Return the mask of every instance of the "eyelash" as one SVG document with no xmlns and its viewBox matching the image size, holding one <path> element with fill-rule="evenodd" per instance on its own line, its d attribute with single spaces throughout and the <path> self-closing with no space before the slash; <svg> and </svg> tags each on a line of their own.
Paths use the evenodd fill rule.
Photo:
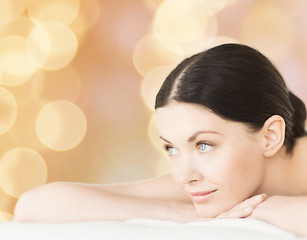
<svg viewBox="0 0 307 240">
<path fill-rule="evenodd" d="M 165 145 L 164 147 L 166 152 L 170 155 L 171 155 L 170 150 L 171 149 L 176 149 L 170 145 Z"/>
<path fill-rule="evenodd" d="M 196 147 L 197 145 L 198 151 L 200 146 L 200 145 L 204 145 L 208 146 L 212 148 L 214 147 L 214 145 L 206 142 L 197 142 Z M 172 155 L 174 155 L 170 153 L 170 149 L 177 149 L 175 148 L 170 145 L 165 145 L 164 147 L 166 152 L 171 156 Z M 203 151 L 206 152 L 208 151 Z"/>
<path fill-rule="evenodd" d="M 214 147 L 213 144 L 207 143 L 207 142 L 199 142 L 197 144 L 198 149 L 200 147 L 200 145 L 205 145 L 210 147 L 213 148 Z M 210 150 L 208 150 L 209 152 Z M 206 150 L 205 152 L 207 152 Z M 199 149 L 198 150 L 199 150 Z"/>
</svg>

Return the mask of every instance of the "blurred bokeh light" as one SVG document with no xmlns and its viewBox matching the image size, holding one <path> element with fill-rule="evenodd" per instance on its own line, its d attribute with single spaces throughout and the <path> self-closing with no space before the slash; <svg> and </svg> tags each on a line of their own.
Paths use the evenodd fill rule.
<svg viewBox="0 0 307 240">
<path fill-rule="evenodd" d="M 1 84 L 8 86 L 15 86 L 23 83 L 29 79 L 36 69 L 35 65 L 32 63 L 28 57 L 26 49 L 26 44 L 27 42 L 25 38 L 17 36 L 7 36 L 0 39 L 0 63 L 2 74 L 0 81 Z"/>
<path fill-rule="evenodd" d="M 254 7 L 248 12 L 246 14 L 242 22 L 241 29 L 241 33 L 240 37 L 244 42 L 248 42 L 258 49 L 262 49 L 263 54 L 269 54 L 271 59 L 275 62 L 279 59 L 285 56 L 290 49 L 293 43 L 293 37 L 294 31 L 293 26 L 290 21 L 290 16 L 287 10 L 279 7 L 273 2 L 268 2 L 265 4 L 261 4 L 261 2 L 255 3 Z M 253 31 L 250 30 L 251 26 L 253 26 Z"/>
<path fill-rule="evenodd" d="M 89 29 L 98 21 L 100 14 L 101 10 L 100 9 L 100 3 L 96 0 L 80 0 L 79 5 L 79 11 L 77 15 L 69 26 L 75 32 L 73 33 L 79 34 L 83 33 Z M 58 1 L 62 2 L 61 0 Z"/>
<path fill-rule="evenodd" d="M 14 148 L 4 154 L 1 160 L 0 165 L 0 185 L 3 190 L 9 195 L 15 197 L 19 197 L 23 193 L 28 190 L 34 187 L 45 183 L 47 178 L 47 170 L 46 165 L 43 158 L 35 151 L 31 149 L 27 148 Z"/>
<path fill-rule="evenodd" d="M 9 221 L 13 219 L 13 215 L 6 212 L 1 212 L 0 210 L 0 222 L 2 222 Z"/>
<path fill-rule="evenodd" d="M 68 25 L 75 19 L 78 13 L 79 9 L 79 0 L 27 0 L 27 6 L 29 17 L 36 23 L 41 24 L 45 22 L 54 21 L 62 23 Z"/>
<path fill-rule="evenodd" d="M 150 109 L 154 110 L 155 100 L 155 98 L 157 94 L 165 79 L 168 75 L 174 68 L 176 66 L 172 65 L 162 65 L 153 69 L 145 75 L 141 87 L 142 95 L 145 101 Z"/>
<path fill-rule="evenodd" d="M 17 17 L 22 14 L 26 6 L 26 4 L 27 0 L 0 0 L 0 7 L 1 5 L 0 12 L 0 23 L 7 22 L 14 20 Z"/>
<path fill-rule="evenodd" d="M 1 198 L 0 205 L 0 212 L 12 212 L 15 206 L 17 200 L 18 199 L 9 195 L 0 188 L 0 200 Z"/>
<path fill-rule="evenodd" d="M 84 115 L 80 108 L 71 102 L 62 100 L 52 102 L 44 106 L 39 113 L 36 122 L 36 131 L 39 138 L 43 144 L 50 148 L 55 150 L 62 151 L 68 150 L 73 148 L 80 143 L 84 136 L 86 132 L 87 123 Z"/>
<path fill-rule="evenodd" d="M 177 41 L 182 42 L 189 42 L 197 39 L 205 32 L 207 25 L 207 14 L 201 9 L 205 9 L 201 5 L 204 1 L 192 1 L 167 0 L 162 3 L 157 11 L 156 16 L 156 20 L 157 28 L 164 34 Z"/>
<path fill-rule="evenodd" d="M 45 22 L 41 24 L 34 27 L 30 33 L 28 37 L 27 48 L 29 56 L 37 66 L 43 69 L 50 70 L 57 70 L 62 68 L 68 65 L 73 59 L 77 51 L 78 43 L 75 35 L 70 28 L 58 22 Z"/>
<path fill-rule="evenodd" d="M 178 64 L 183 57 L 183 52 L 180 46 L 176 42 L 164 35 L 160 34 L 155 34 L 157 35 L 151 34 L 153 35 L 148 35 L 142 38 L 136 45 L 134 51 L 133 59 L 134 61 L 135 67 L 141 75 L 144 75 L 154 68 L 161 65 L 174 64 Z"/>
<path fill-rule="evenodd" d="M 182 59 L 198 52 L 223 43 L 234 42 L 246 44 L 256 48 L 269 57 L 281 72 L 290 88 L 295 93 L 307 104 L 307 51 L 306 47 L 307 33 L 306 0 L 289 1 L 285 0 L 260 1 L 255 0 L 41 0 L 0 0 L 0 203 L 0 221 L 12 220 L 14 207 L 18 198 L 24 191 L 39 185 L 55 181 L 66 181 L 92 183 L 107 183 L 139 180 L 163 174 L 169 171 L 168 160 L 160 144 L 154 117 L 154 106 L 155 96 L 165 77 Z"/>
<path fill-rule="evenodd" d="M 18 17 L 11 21 L 7 23 L 1 23 L 0 21 L 0 37 L 9 36 L 17 36 L 25 38 L 27 38 L 28 35 L 34 25 L 34 24 L 28 17 L 24 16 L 18 16 Z"/>
<path fill-rule="evenodd" d="M 11 128 L 14 123 L 16 119 L 17 113 L 17 106 L 15 98 L 8 90 L 2 87 L 0 87 L 0 106 L 1 112 L 0 131 L 0 135 L 6 132 Z"/>
</svg>

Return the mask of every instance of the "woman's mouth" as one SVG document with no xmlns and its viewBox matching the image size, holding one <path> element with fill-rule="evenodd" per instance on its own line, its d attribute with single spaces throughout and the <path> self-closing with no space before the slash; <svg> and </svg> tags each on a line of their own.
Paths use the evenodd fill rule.
<svg viewBox="0 0 307 240">
<path fill-rule="evenodd" d="M 189 193 L 193 202 L 199 204 L 207 202 L 214 194 L 217 190 L 218 189 L 210 191 L 202 192 L 191 192 Z"/>
</svg>

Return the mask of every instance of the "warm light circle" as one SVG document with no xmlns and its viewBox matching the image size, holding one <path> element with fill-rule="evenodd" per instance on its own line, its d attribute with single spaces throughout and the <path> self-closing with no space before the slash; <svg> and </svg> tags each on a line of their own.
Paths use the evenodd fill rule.
<svg viewBox="0 0 307 240">
<path fill-rule="evenodd" d="M 8 23 L 0 23 L 0 36 L 5 36 L 14 35 L 22 37 L 27 38 L 28 35 L 33 27 L 34 24 L 33 23 L 28 17 L 24 16 L 20 16 L 16 18 Z"/>
<path fill-rule="evenodd" d="M 75 69 L 72 65 L 68 65 L 68 66 L 64 68 L 57 71 L 46 71 L 40 70 L 35 73 L 31 79 L 31 89 L 33 98 L 40 104 L 46 104 L 47 102 L 51 102 L 57 100 L 66 100 L 73 101 L 77 99 L 81 90 L 82 86 L 82 80 L 80 75 L 76 68 Z"/>
<path fill-rule="evenodd" d="M 27 45 L 28 54 L 35 64 L 39 67 L 46 70 L 56 70 L 60 69 L 64 67 L 70 63 L 74 57 L 77 51 L 78 43 L 76 38 L 74 34 L 71 29 L 64 25 L 60 23 L 54 22 L 46 22 L 33 28 L 29 35 Z"/>
<path fill-rule="evenodd" d="M 26 0 L 0 0 L 0 23 L 3 22 L 8 22 L 12 20 L 22 14 L 26 6 Z"/>
<path fill-rule="evenodd" d="M 35 151 L 29 148 L 14 148 L 4 154 L 0 162 L 0 184 L 3 190 L 8 194 L 15 197 L 19 197 L 23 193 L 28 190 L 32 188 L 45 183 L 47 178 L 47 168 L 43 158 Z"/>
<path fill-rule="evenodd" d="M 13 215 L 9 213 L 1 211 L 0 212 L 0 222 L 4 222 L 11 221 L 13 219 Z"/>
<path fill-rule="evenodd" d="M 219 36 L 217 36 L 207 39 L 208 40 L 204 42 L 201 47 L 199 46 L 197 50 L 198 52 L 202 51 L 215 47 L 219 45 L 230 43 L 239 43 L 238 40 L 235 39 L 231 37 L 227 36 L 217 35 Z"/>
<path fill-rule="evenodd" d="M 158 92 L 164 81 L 169 74 L 175 67 L 174 65 L 163 65 L 165 66 L 160 66 L 155 68 L 145 75 L 141 87 L 142 95 L 147 105 L 153 110 L 154 110 L 155 99 Z"/>
<path fill-rule="evenodd" d="M 82 0 L 81 2 L 80 0 L 80 6 L 78 15 L 70 25 L 70 27 L 75 33 L 80 34 L 78 33 L 83 33 L 93 26 L 97 21 L 99 18 L 101 12 L 100 5 L 98 1 L 99 0 L 85 0 L 87 1 Z"/>
<path fill-rule="evenodd" d="M 199 11 L 203 7 L 201 1 L 189 0 L 190 1 L 166 0 L 160 6 L 157 11 L 155 21 L 157 25 L 159 30 L 164 34 L 177 41 L 183 42 L 187 42 L 192 41 L 197 39 L 205 32 L 207 25 L 207 16 L 205 11 Z"/>
<path fill-rule="evenodd" d="M 8 86 L 14 86 L 19 85 L 23 83 L 28 80 L 36 69 L 36 68 L 32 61 L 28 57 L 26 49 L 26 44 L 27 42 L 25 38 L 17 36 L 8 36 L 0 39 L 0 64 L 2 71 L 2 76 L 0 80 L 0 84 Z"/>
<path fill-rule="evenodd" d="M 0 87 L 0 106 L 1 112 L 0 131 L 0 135 L 8 131 L 12 127 L 15 122 L 17 115 L 17 104 L 15 99 L 13 95 L 6 89 L 2 87 Z"/>
<path fill-rule="evenodd" d="M 244 42 L 260 51 L 270 58 L 274 62 L 284 58 L 290 50 L 293 44 L 294 34 L 294 30 L 292 21 L 290 15 L 286 11 L 282 11 L 279 7 L 278 9 L 275 4 L 269 1 L 265 4 L 258 3 L 251 9 L 243 20 L 241 26 L 241 32 L 240 37 Z M 253 28 L 249 27 L 253 25 Z"/>
<path fill-rule="evenodd" d="M 185 56 L 190 56 L 198 53 L 204 50 L 204 48 L 209 40 L 215 37 L 216 37 L 218 29 L 218 24 L 217 19 L 215 15 L 212 16 L 208 17 L 208 25 L 205 32 L 200 36 L 197 40 L 189 42 L 185 42 L 180 44 L 184 52 Z"/>
<path fill-rule="evenodd" d="M 148 134 L 151 141 L 154 146 L 159 150 L 165 154 L 165 151 L 163 149 L 159 134 L 157 126 L 156 117 L 157 116 L 153 115 L 150 120 L 149 122 L 148 129 Z"/>
<path fill-rule="evenodd" d="M 50 21 L 54 21 L 59 22 L 66 25 L 70 24 L 76 17 L 78 13 L 79 9 L 79 0 L 28 0 L 27 5 L 29 17 L 35 22 L 40 24 L 46 22 Z"/>
<path fill-rule="evenodd" d="M 191 0 L 195 3 L 194 8 L 196 11 L 196 7 L 200 12 L 205 12 L 205 14 L 209 16 L 214 15 L 226 7 L 229 0 L 204 0 L 206 1 L 200 0 Z M 183 1 L 185 0 L 181 0 Z"/>
<path fill-rule="evenodd" d="M 163 35 L 148 35 L 139 40 L 134 50 L 133 55 L 133 59 L 134 65 L 138 72 L 143 76 L 151 70 L 156 67 L 162 65 L 177 65 L 183 58 L 183 52 L 181 47 L 174 41 L 170 39 Z"/>
<path fill-rule="evenodd" d="M 87 122 L 85 117 L 83 113 L 80 108 L 73 103 L 68 101 L 61 100 L 52 102 L 44 106 L 37 117 L 36 122 L 36 132 L 41 142 L 48 147 L 54 150 L 62 151 L 69 150 L 77 146 L 81 142 L 85 135 L 87 126 Z"/>
<path fill-rule="evenodd" d="M 6 212 L 11 213 L 13 212 L 17 201 L 17 198 L 13 197 L 9 195 L 5 192 L 4 192 L 2 188 L 0 186 L 0 200 L 1 198 L 0 205 L 0 212 L 2 211 Z M 1 157 L 0 160 L 1 162 Z"/>
</svg>

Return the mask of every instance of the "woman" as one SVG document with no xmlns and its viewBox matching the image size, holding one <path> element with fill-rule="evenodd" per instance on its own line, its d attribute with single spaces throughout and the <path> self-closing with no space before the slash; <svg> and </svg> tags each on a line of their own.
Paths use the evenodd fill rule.
<svg viewBox="0 0 307 240">
<path fill-rule="evenodd" d="M 279 227 L 303 236 L 307 236 L 305 225 L 307 218 L 307 142 L 304 125 L 306 114 L 305 105 L 287 89 L 283 79 L 271 62 L 259 52 L 247 46 L 236 44 L 225 44 L 200 53 L 186 59 L 176 67 L 164 82 L 156 98 L 156 116 L 161 140 L 170 158 L 171 174 L 148 180 L 135 183 L 112 185 L 89 185 L 73 183 L 54 183 L 36 188 L 22 195 L 17 204 L 14 217 L 21 221 L 73 221 L 96 220 L 120 220 L 143 217 L 179 221 L 188 221 L 201 220 L 219 217 L 249 217 L 266 221 Z"/>
</svg>

